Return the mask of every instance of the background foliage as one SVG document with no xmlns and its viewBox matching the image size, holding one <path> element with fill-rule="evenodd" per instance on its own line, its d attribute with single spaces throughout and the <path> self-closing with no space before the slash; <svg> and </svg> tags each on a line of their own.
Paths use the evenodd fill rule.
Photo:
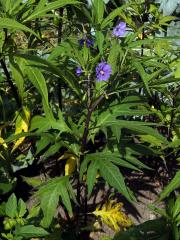
<svg viewBox="0 0 180 240">
<path fill-rule="evenodd" d="M 160 209 L 156 205 L 148 206 L 162 218 L 147 222 L 116 234 L 114 239 L 153 239 L 179 239 L 180 209 L 178 190 L 180 184 L 179 177 L 179 108 L 180 104 L 179 91 L 180 65 L 179 58 L 179 38 L 177 32 L 172 35 L 172 26 L 178 26 L 178 8 L 171 1 L 171 11 L 167 12 L 166 5 L 143 0 L 131 1 L 109 1 L 95 0 L 91 2 L 71 0 L 25 0 L 0 0 L 0 62 L 1 66 L 0 79 L 0 184 L 1 203 L 0 208 L 0 230 L 2 239 L 29 239 L 33 237 L 47 237 L 47 239 L 88 239 L 96 216 L 116 231 L 126 229 L 133 223 L 122 210 L 122 205 L 116 199 L 117 193 L 124 197 L 126 202 L 134 203 L 138 197 L 128 182 L 129 177 L 136 172 L 160 173 L 160 180 L 164 189 L 156 202 L 165 200 L 166 209 Z M 110 190 L 101 205 L 89 204 L 89 199 L 96 197 L 98 191 L 105 191 L 106 187 Z M 99 63 L 109 67 L 109 74 L 105 67 L 98 72 Z M 125 29 L 116 29 L 120 24 L 125 24 Z M 105 80 L 99 79 L 99 75 L 106 76 Z"/>
</svg>

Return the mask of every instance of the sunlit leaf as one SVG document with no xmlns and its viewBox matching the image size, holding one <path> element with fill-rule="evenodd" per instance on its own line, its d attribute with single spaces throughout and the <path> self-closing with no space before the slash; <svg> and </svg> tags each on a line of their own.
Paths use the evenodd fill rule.
<svg viewBox="0 0 180 240">
<path fill-rule="evenodd" d="M 76 165 L 76 157 L 71 157 L 67 159 L 65 166 L 65 176 L 71 175 L 72 172 L 74 172 Z"/>
<path fill-rule="evenodd" d="M 161 193 L 160 196 L 159 201 L 163 200 L 164 198 L 168 196 L 171 192 L 180 187 L 180 171 L 177 171 L 176 175 L 174 177 L 170 182 L 164 189 Z"/>
<path fill-rule="evenodd" d="M 116 232 L 120 230 L 120 226 L 123 227 L 128 227 L 132 225 L 132 221 L 126 214 L 122 212 L 122 208 L 123 204 L 121 203 L 116 203 L 113 201 L 111 201 L 106 203 L 100 208 L 98 207 L 93 213 L 95 216 L 100 217 L 101 217 L 102 222 L 109 226 L 111 228 L 115 230 Z"/>
<path fill-rule="evenodd" d="M 5 211 L 7 216 L 13 218 L 16 216 L 17 212 L 17 199 L 14 193 L 8 198 L 8 200 L 5 207 Z"/>
<path fill-rule="evenodd" d="M 34 12 L 23 21 L 29 21 L 36 18 L 42 17 L 48 12 L 56 9 L 59 8 L 63 7 L 69 4 L 79 4 L 79 1 L 71 0 L 57 0 L 55 1 L 50 3 L 43 7 L 39 7 L 35 8 Z"/>
<path fill-rule="evenodd" d="M 44 216 L 41 223 L 43 227 L 48 227 L 52 221 L 54 215 L 60 199 L 62 199 L 61 200 L 65 206 L 70 216 L 72 215 L 72 210 L 70 198 L 75 199 L 74 193 L 72 192 L 71 185 L 69 181 L 68 177 L 55 177 L 57 178 L 50 179 L 47 183 L 43 184 L 35 194 L 35 196 L 39 199 L 41 208 L 42 208 L 43 214 Z"/>
<path fill-rule="evenodd" d="M 28 108 L 24 106 L 23 108 L 22 106 L 22 110 L 19 110 L 21 111 L 17 113 L 17 117 L 15 127 L 15 134 L 18 134 L 22 132 L 28 132 L 29 125 L 30 119 L 30 112 Z M 21 137 L 23 138 L 20 138 L 16 141 L 14 146 L 13 147 L 12 151 L 13 151 L 18 148 L 20 144 L 24 141 L 25 137 Z"/>
<path fill-rule="evenodd" d="M 25 226 L 20 226 L 20 227 L 16 229 L 15 234 L 16 232 L 16 236 L 20 236 L 26 239 L 34 237 L 43 237 L 49 235 L 49 233 L 47 231 L 40 227 L 36 227 L 33 225 L 27 225 Z"/>
<path fill-rule="evenodd" d="M 0 27 L 1 29 L 6 28 L 15 30 L 19 30 L 32 33 L 34 35 L 37 37 L 39 36 L 34 32 L 34 31 L 22 24 L 13 19 L 7 18 L 0 18 Z"/>
</svg>

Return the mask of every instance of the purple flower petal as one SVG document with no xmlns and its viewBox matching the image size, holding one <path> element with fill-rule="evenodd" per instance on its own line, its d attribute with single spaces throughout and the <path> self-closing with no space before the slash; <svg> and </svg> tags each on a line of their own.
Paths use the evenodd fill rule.
<svg viewBox="0 0 180 240">
<path fill-rule="evenodd" d="M 119 26 L 121 29 L 125 29 L 126 27 L 126 22 L 121 22 L 120 21 Z"/>
<path fill-rule="evenodd" d="M 78 77 L 82 74 L 82 70 L 81 66 L 78 66 L 76 69 L 76 74 Z"/>
<path fill-rule="evenodd" d="M 86 36 L 84 37 L 78 41 L 81 48 L 82 47 L 83 47 L 85 44 L 87 48 L 89 48 L 93 46 L 94 42 L 92 39 L 88 39 Z"/>
<path fill-rule="evenodd" d="M 120 22 L 118 25 L 113 28 L 112 35 L 116 37 L 123 37 L 126 31 L 126 23 L 124 22 Z"/>
<path fill-rule="evenodd" d="M 109 78 L 112 72 L 112 69 L 110 65 L 105 62 L 101 62 L 101 64 L 100 62 L 96 68 L 96 76 L 98 81 L 107 81 Z"/>
<path fill-rule="evenodd" d="M 84 45 L 84 39 L 79 39 L 81 40 L 78 40 L 80 47 L 83 47 Z"/>
<path fill-rule="evenodd" d="M 87 38 L 86 41 L 86 45 L 89 49 L 92 45 L 93 47 L 94 41 L 92 40 Z"/>
</svg>

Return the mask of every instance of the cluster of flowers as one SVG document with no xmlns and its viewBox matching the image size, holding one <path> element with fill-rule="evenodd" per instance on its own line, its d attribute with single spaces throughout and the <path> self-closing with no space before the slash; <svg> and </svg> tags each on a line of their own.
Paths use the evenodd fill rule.
<svg viewBox="0 0 180 240">
<path fill-rule="evenodd" d="M 97 81 L 107 81 L 109 79 L 112 72 L 112 70 L 111 66 L 107 63 L 103 61 L 104 62 L 99 63 L 96 68 L 96 75 Z M 112 32 L 112 35 L 115 37 L 120 37 L 124 36 L 126 29 L 126 24 L 125 22 L 121 22 L 116 26 L 115 26 Z M 93 40 L 89 39 L 86 37 L 83 38 L 79 40 L 79 44 L 82 48 L 84 45 L 89 48 L 93 46 L 94 42 Z M 83 71 L 81 66 L 78 66 L 76 69 L 76 75 L 79 77 L 82 73 Z"/>
</svg>

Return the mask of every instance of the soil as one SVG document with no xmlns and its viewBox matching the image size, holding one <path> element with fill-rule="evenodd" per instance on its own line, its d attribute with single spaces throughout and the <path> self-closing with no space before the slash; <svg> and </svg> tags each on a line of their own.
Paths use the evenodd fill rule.
<svg viewBox="0 0 180 240">
<path fill-rule="evenodd" d="M 142 172 L 138 173 L 133 171 L 129 176 L 127 176 L 126 182 L 129 187 L 134 193 L 137 200 L 136 202 L 132 204 L 127 201 L 122 195 L 112 191 L 108 186 L 105 186 L 101 183 L 97 184 L 93 191 L 92 196 L 88 201 L 88 212 L 94 211 L 97 204 L 103 205 L 107 200 L 111 196 L 119 202 L 123 202 L 123 211 L 133 220 L 133 224 L 137 224 L 142 223 L 148 220 L 151 220 L 157 218 L 157 215 L 148 208 L 148 204 L 153 204 L 158 198 L 159 194 L 162 190 L 162 186 L 160 181 L 153 175 L 146 172 Z M 103 236 L 107 236 L 112 237 L 116 233 L 111 229 L 103 224 L 102 223 L 101 229 L 90 233 L 90 240 L 100 240 Z M 61 206 L 57 211 L 56 216 L 61 216 L 62 219 L 66 221 L 66 214 Z M 33 198 L 28 200 L 28 204 L 29 208 L 37 201 Z M 87 219 L 88 223 L 87 225 L 91 224 L 95 219 L 91 217 Z M 82 185 L 82 191 L 81 196 L 84 196 L 85 191 Z M 155 205 L 161 208 L 164 208 L 163 202 L 159 205 Z"/>
<path fill-rule="evenodd" d="M 136 202 L 132 204 L 128 203 L 126 199 L 119 195 L 117 195 L 117 201 L 123 202 L 124 206 L 123 209 L 128 216 L 129 217 L 130 217 L 135 225 L 142 223 L 146 221 L 155 219 L 159 216 L 153 212 L 149 207 L 148 209 L 148 204 L 154 204 L 155 202 L 158 198 L 159 194 L 162 190 L 162 187 L 158 180 L 144 174 L 145 173 L 141 173 L 139 174 L 134 174 L 129 180 L 129 186 L 134 193 L 136 194 L 136 197 L 137 201 Z M 113 237 L 115 233 L 113 230 L 104 225 L 102 225 L 102 231 L 92 232 L 90 236 L 92 240 L 98 240 L 105 236 Z M 96 198 L 100 203 L 100 198 L 104 195 L 100 192 Z M 157 207 L 164 208 L 164 204 L 161 202 L 160 204 L 156 205 Z"/>
</svg>

